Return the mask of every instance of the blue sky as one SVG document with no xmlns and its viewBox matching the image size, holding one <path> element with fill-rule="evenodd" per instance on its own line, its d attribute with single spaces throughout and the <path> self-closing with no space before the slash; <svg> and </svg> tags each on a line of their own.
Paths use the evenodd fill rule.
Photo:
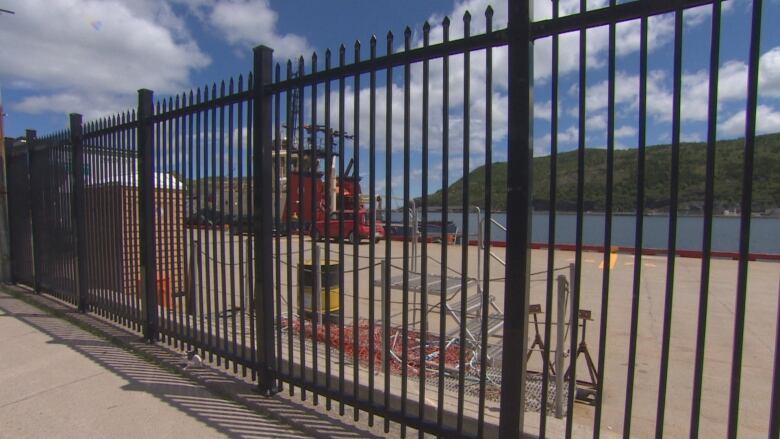
<svg viewBox="0 0 780 439">
<path fill-rule="evenodd" d="M 307 60 L 315 49 L 321 56 L 328 47 L 335 51 L 343 41 L 350 60 L 356 38 L 364 43 L 363 57 L 368 57 L 368 40 L 373 32 L 378 36 L 381 56 L 387 30 L 394 31 L 396 50 L 401 49 L 404 26 L 413 27 L 413 45 L 421 45 L 421 26 L 426 19 L 433 23 L 432 42 L 441 40 L 440 20 L 446 15 L 453 17 L 452 37 L 462 36 L 461 16 L 466 9 L 473 13 L 472 33 L 483 32 L 486 0 L 446 1 L 442 0 L 377 2 L 334 0 L 329 1 L 203 0 L 0 0 L 0 8 L 15 10 L 17 15 L 0 15 L 0 81 L 6 114 L 6 135 L 19 136 L 27 127 L 46 133 L 66 127 L 68 112 L 80 112 L 90 119 L 134 107 L 136 100 L 135 89 L 151 88 L 161 97 L 250 71 L 252 47 L 261 43 L 271 46 L 282 61 L 303 53 Z M 744 132 L 744 103 L 751 0 L 730 0 L 724 3 L 718 131 L 720 138 L 740 137 Z M 702 140 L 705 134 L 710 18 L 708 6 L 685 13 L 683 103 L 683 139 Z M 667 143 L 671 138 L 671 113 L 673 18 L 672 14 L 651 20 L 648 144 Z M 638 22 L 629 22 L 618 27 L 617 148 L 631 148 L 637 145 Z M 764 0 L 759 119 L 759 132 L 780 132 L 780 34 L 772 19 L 780 16 L 780 0 Z M 588 146 L 603 147 L 606 142 L 607 29 L 588 31 L 588 76 L 586 128 Z M 561 37 L 559 148 L 567 151 L 576 147 L 578 119 L 578 37 L 576 33 Z M 549 38 L 536 42 L 536 100 L 535 153 L 549 154 Z M 471 168 L 484 163 L 485 75 L 483 52 L 471 55 Z M 451 58 L 450 157 L 451 180 L 462 175 L 463 59 L 458 56 Z M 494 161 L 506 159 L 506 50 L 494 49 L 493 127 Z M 431 62 L 431 188 L 436 187 L 441 177 L 441 61 Z M 393 163 L 400 166 L 402 139 L 402 68 L 395 71 L 393 130 Z M 414 65 L 412 81 L 412 121 L 411 138 L 414 164 L 419 162 L 421 65 Z M 377 142 L 384 156 L 384 74 L 379 74 Z M 368 77 L 363 76 L 360 93 L 362 112 L 360 120 L 363 147 L 368 139 Z M 506 24 L 506 1 L 495 2 L 497 29 Z M 550 15 L 550 1 L 535 0 L 536 17 L 543 18 Z M 562 14 L 577 12 L 579 0 L 561 0 Z M 412 185 L 416 185 L 423 170 L 413 165 Z M 347 106 L 358 92 L 347 82 Z M 607 0 L 588 0 L 589 8 L 601 7 Z M 367 153 L 361 152 L 361 175 L 367 168 Z M 394 166 L 393 187 L 398 185 L 400 167 Z M 348 131 L 352 131 L 352 110 L 347 108 Z M 377 175 L 379 188 L 384 187 L 384 175 Z"/>
</svg>

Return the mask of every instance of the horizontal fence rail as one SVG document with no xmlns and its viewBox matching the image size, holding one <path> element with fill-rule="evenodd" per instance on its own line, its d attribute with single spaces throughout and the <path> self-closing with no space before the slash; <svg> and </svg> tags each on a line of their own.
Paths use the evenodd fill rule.
<svg viewBox="0 0 780 439">
<path fill-rule="evenodd" d="M 711 0 L 613 1 L 599 8 L 554 1 L 535 22 L 530 2 L 516 2 L 413 30 L 281 63 L 273 58 L 273 48 L 256 47 L 253 72 L 171 97 L 140 89 L 137 109 L 87 123 L 73 113 L 69 130 L 39 138 L 31 130 L 23 141 L 6 142 L 13 279 L 187 353 L 252 381 L 265 396 L 283 391 L 402 436 L 493 437 L 604 435 L 607 429 L 626 437 L 704 435 L 748 436 L 778 431 L 778 339 L 777 254 L 750 250 L 775 220 L 754 215 L 764 201 L 753 196 L 772 179 L 771 158 L 780 145 L 777 135 L 757 136 L 763 1 L 753 0 L 745 46 L 744 138 L 722 143 L 719 130 L 724 2 Z M 688 67 L 692 49 L 706 59 L 704 112 L 699 121 L 704 142 L 686 142 Z M 716 212 L 728 203 L 739 205 L 734 249 L 722 252 L 715 242 L 726 227 Z M 668 81 L 664 125 L 655 120 L 662 81 Z M 727 200 L 719 181 L 733 174 L 738 196 Z M 684 228 L 691 205 L 699 206 L 700 226 Z M 701 236 L 697 249 L 681 244 L 690 232 Z M 690 185 L 696 185 L 697 202 L 683 201 Z M 671 145 L 651 145 L 662 131 Z M 736 171 L 720 164 L 735 157 Z M 532 228 L 546 231 L 535 240 Z"/>
</svg>

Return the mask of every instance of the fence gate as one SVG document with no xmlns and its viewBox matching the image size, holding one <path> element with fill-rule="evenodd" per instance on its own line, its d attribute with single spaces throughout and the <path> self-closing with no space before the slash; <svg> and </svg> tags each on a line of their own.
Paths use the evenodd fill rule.
<svg viewBox="0 0 780 439">
<path fill-rule="evenodd" d="M 9 191 L 8 192 L 8 207 L 9 217 L 12 277 L 15 282 L 29 286 L 34 286 L 34 279 L 31 218 L 29 170 L 29 158 L 26 144 L 15 147 L 7 144 L 7 174 Z"/>
</svg>

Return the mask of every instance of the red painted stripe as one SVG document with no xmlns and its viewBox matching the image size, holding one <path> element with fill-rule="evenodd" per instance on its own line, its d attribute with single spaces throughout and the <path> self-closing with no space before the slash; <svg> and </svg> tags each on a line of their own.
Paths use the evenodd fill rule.
<svg viewBox="0 0 780 439">
<path fill-rule="evenodd" d="M 750 253 L 747 258 L 752 261 L 756 261 L 760 260 L 767 261 L 780 261 L 780 254 L 772 253 Z M 719 251 L 711 251 L 711 258 L 735 259 L 739 259 L 739 253 L 735 252 Z M 680 257 L 691 258 L 703 258 L 703 252 L 698 250 L 677 250 L 676 255 Z M 641 251 L 643 255 L 667 255 L 666 249 L 649 248 L 645 248 Z M 604 253 L 604 247 L 593 245 L 583 245 L 583 251 Z M 632 247 L 612 246 L 617 253 L 633 254 L 636 250 Z M 576 246 L 571 244 L 556 244 L 554 249 L 564 251 L 576 251 Z M 531 249 L 547 249 L 548 245 L 545 243 L 531 243 Z M 495 243 L 499 246 L 506 246 L 506 243 Z"/>
</svg>

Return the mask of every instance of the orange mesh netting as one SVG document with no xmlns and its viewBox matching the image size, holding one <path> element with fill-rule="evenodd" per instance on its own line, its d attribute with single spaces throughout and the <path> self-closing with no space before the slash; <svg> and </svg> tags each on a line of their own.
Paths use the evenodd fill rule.
<svg viewBox="0 0 780 439">
<path fill-rule="evenodd" d="M 337 324 L 328 324 L 320 323 L 316 325 L 316 342 L 328 342 L 331 348 L 343 350 L 346 357 L 350 359 L 354 358 L 356 348 L 358 361 L 362 365 L 368 365 L 370 360 L 370 338 L 373 338 L 374 348 L 373 360 L 375 368 L 379 369 L 383 367 L 383 329 L 380 325 L 376 325 L 372 328 L 367 319 L 360 319 L 358 323 L 357 348 L 355 344 L 355 326 L 345 324 L 343 331 L 343 348 L 342 343 L 342 332 Z M 389 358 L 389 367 L 393 373 L 400 373 L 403 368 L 403 340 L 407 339 L 407 375 L 419 376 L 421 339 L 419 331 L 413 330 L 408 330 L 404 333 L 402 327 L 396 327 L 391 328 L 389 340 L 390 349 L 392 353 Z M 439 337 L 427 333 L 425 348 L 425 361 L 429 374 L 434 374 L 439 366 Z M 460 346 L 456 341 L 445 348 L 444 361 L 445 368 L 452 369 L 457 369 L 459 364 Z M 295 334 L 300 334 L 302 322 L 304 326 L 304 336 L 309 339 L 314 339 L 313 334 L 314 325 L 309 319 L 303 322 L 295 318 L 292 322 L 292 329 Z M 466 351 L 466 364 L 470 362 L 473 352 Z M 289 328 L 287 320 L 283 318 L 282 327 Z"/>
</svg>

